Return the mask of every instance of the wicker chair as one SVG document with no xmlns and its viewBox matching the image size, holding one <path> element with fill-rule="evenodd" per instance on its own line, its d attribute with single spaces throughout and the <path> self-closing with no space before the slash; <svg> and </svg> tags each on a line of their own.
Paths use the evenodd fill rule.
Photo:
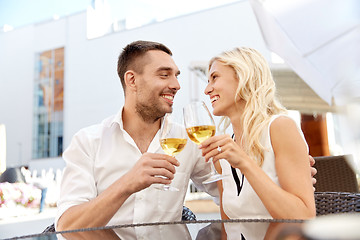
<svg viewBox="0 0 360 240">
<path fill-rule="evenodd" d="M 316 178 L 317 182 L 315 186 L 316 191 L 321 192 L 359 192 L 359 188 L 355 173 L 352 169 L 347 162 L 346 158 L 352 159 L 352 155 L 343 155 L 339 156 L 314 157 L 315 161 L 314 167 L 317 169 L 317 173 L 314 177 Z"/>
<path fill-rule="evenodd" d="M 315 198 L 316 210 L 317 216 L 331 214 L 341 213 L 358 212 L 360 213 L 360 193 L 337 192 L 315 192 Z"/>
</svg>

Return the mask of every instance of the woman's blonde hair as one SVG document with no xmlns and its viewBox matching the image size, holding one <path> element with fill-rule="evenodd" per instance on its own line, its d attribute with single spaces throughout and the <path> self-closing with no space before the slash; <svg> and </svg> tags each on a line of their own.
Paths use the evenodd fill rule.
<svg viewBox="0 0 360 240">
<path fill-rule="evenodd" d="M 241 139 L 245 152 L 256 161 L 261 166 L 264 160 L 264 146 L 261 145 L 261 139 L 263 130 L 267 127 L 273 115 L 282 113 L 286 113 L 286 109 L 277 101 L 275 94 L 276 88 L 269 66 L 265 58 L 255 49 L 244 47 L 240 47 L 232 50 L 224 52 L 210 60 L 209 65 L 209 70 L 214 61 L 218 61 L 225 65 L 232 67 L 238 80 L 238 85 L 234 101 L 236 102 L 241 99 L 245 101 L 245 107 L 242 116 L 243 135 Z M 220 122 L 219 127 L 223 124 L 222 131 L 225 131 L 230 124 L 230 119 L 227 117 L 223 117 Z"/>
</svg>

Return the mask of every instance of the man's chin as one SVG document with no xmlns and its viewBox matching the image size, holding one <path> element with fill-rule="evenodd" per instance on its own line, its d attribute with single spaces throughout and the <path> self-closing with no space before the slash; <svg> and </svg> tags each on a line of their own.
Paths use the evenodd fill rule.
<svg viewBox="0 0 360 240">
<path fill-rule="evenodd" d="M 173 111 L 173 105 L 169 105 L 165 107 L 164 110 L 165 114 L 164 115 L 167 113 L 172 113 Z"/>
<path fill-rule="evenodd" d="M 166 115 L 164 114 L 171 113 L 172 113 L 173 109 L 172 107 L 169 107 L 162 109 L 161 114 L 159 111 L 159 118 L 162 118 Z"/>
</svg>

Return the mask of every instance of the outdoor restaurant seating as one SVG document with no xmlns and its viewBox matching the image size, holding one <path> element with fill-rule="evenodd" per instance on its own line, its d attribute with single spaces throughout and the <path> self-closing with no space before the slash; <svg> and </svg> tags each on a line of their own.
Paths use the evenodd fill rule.
<svg viewBox="0 0 360 240">
<path fill-rule="evenodd" d="M 347 163 L 346 158 L 352 156 L 346 155 L 340 156 L 313 157 L 316 161 L 315 166 L 318 172 L 315 176 L 317 182 L 315 186 L 316 190 L 315 194 L 316 214 L 318 216 L 332 214 L 360 212 L 360 196 L 359 189 L 355 173 Z M 184 206 L 182 216 L 182 221 L 196 221 L 196 216 L 190 209 Z M 55 230 L 53 223 L 45 229 L 44 232 L 54 232 Z"/>
</svg>

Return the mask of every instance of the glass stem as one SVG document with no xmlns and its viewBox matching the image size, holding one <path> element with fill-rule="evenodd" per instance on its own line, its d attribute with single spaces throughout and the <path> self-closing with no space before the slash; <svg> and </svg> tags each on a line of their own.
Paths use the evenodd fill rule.
<svg viewBox="0 0 360 240">
<path fill-rule="evenodd" d="M 210 159 L 211 169 L 212 175 L 218 174 L 218 172 L 216 170 L 213 160 L 213 158 Z"/>
</svg>

